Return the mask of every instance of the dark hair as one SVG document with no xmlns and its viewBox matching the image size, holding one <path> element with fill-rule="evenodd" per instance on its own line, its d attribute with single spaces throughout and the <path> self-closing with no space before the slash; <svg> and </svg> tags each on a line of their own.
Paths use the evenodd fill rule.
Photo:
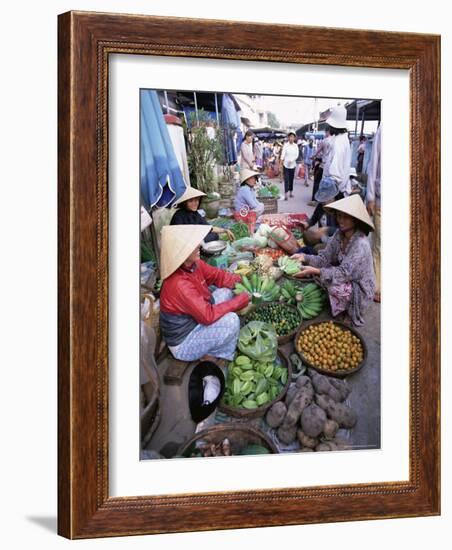
<svg viewBox="0 0 452 550">
<path fill-rule="evenodd" d="M 360 220 L 349 214 L 346 215 L 350 216 L 352 218 L 355 226 L 355 230 L 359 230 L 367 236 L 371 230 L 369 226 L 365 223 Z M 333 214 L 335 220 L 337 221 L 337 214 L 340 213 L 346 214 L 343 212 L 335 209 L 331 210 L 333 211 L 329 211 Z"/>
<path fill-rule="evenodd" d="M 194 199 L 197 199 L 198 201 L 198 208 L 200 207 L 201 199 L 202 197 L 200 196 L 198 197 L 194 197 L 190 199 L 188 199 L 178 204 L 178 208 L 180 209 L 181 208 L 187 209 L 188 203 L 190 201 Z"/>
<path fill-rule="evenodd" d="M 247 130 L 246 133 L 245 133 L 242 141 L 246 141 L 245 140 L 247 136 L 253 137 L 254 135 L 254 134 L 251 130 Z"/>
<path fill-rule="evenodd" d="M 247 183 L 248 179 L 251 179 L 249 178 L 254 177 L 256 180 L 257 182 L 257 177 L 259 176 L 254 175 L 252 176 L 251 176 L 245 180 L 239 185 L 242 186 L 247 185 Z"/>
<path fill-rule="evenodd" d="M 327 125 L 326 129 L 328 130 L 331 135 L 339 135 L 347 132 L 347 128 L 335 128 L 329 125 Z"/>
<path fill-rule="evenodd" d="M 361 231 L 362 232 L 367 236 L 368 235 L 370 231 L 370 227 L 366 224 L 360 220 L 354 218 L 355 224 L 356 229 Z"/>
</svg>

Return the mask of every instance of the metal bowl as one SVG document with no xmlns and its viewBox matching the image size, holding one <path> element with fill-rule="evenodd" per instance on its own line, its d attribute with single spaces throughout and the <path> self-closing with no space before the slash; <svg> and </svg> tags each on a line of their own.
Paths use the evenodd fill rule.
<svg viewBox="0 0 452 550">
<path fill-rule="evenodd" d="M 201 247 L 203 252 L 207 255 L 214 255 L 219 254 L 226 249 L 227 245 L 228 244 L 224 241 L 217 240 L 215 241 L 211 241 L 207 243 L 202 243 Z"/>
</svg>

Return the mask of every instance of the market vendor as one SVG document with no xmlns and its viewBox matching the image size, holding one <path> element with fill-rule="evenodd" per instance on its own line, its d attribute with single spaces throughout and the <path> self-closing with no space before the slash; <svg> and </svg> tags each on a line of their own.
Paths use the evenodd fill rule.
<svg viewBox="0 0 452 550">
<path fill-rule="evenodd" d="M 261 173 L 247 169 L 241 169 L 240 176 L 241 186 L 235 197 L 234 204 L 236 212 L 247 211 L 255 211 L 258 218 L 264 211 L 264 204 L 256 200 L 256 194 L 254 188 Z"/>
<path fill-rule="evenodd" d="M 312 215 L 309 220 L 301 223 L 303 230 L 303 239 L 306 245 L 311 246 L 318 245 L 322 243 L 326 245 L 329 238 L 333 236 L 337 229 L 336 218 L 333 212 L 324 209 L 327 205 L 342 197 L 335 182 L 332 178 L 324 177 L 320 183 L 319 188 L 315 196 L 315 200 L 317 201 L 317 205 Z M 319 227 L 314 228 L 315 224 Z"/>
<path fill-rule="evenodd" d="M 301 260 L 306 266 L 300 274 L 301 278 L 314 276 L 319 278 L 319 282 L 328 291 L 333 317 L 342 314 L 357 326 L 364 324 L 363 313 L 369 303 L 373 300 L 376 283 L 370 244 L 367 234 L 375 228 L 359 195 L 355 194 L 329 204 L 325 209 L 335 213 L 338 229 L 325 248 L 316 255 L 296 254 L 291 257 Z"/>
<path fill-rule="evenodd" d="M 211 266 L 200 260 L 200 244 L 210 231 L 207 225 L 175 225 L 163 227 L 161 235 L 161 254 L 160 269 L 163 282 L 160 297 L 160 326 L 162 334 L 174 358 L 185 361 L 194 361 L 202 358 L 207 359 L 214 357 L 232 360 L 236 349 L 240 326 L 239 318 L 235 312 L 247 306 L 249 302 L 249 296 L 246 292 L 235 296 L 231 289 L 241 280 L 239 276 Z M 212 292 L 208 288 L 212 285 L 218 288 Z"/>
<path fill-rule="evenodd" d="M 171 220 L 170 225 L 183 225 L 187 224 L 194 225 L 209 225 L 206 220 L 198 211 L 201 199 L 201 197 L 206 196 L 206 194 L 192 187 L 188 187 L 185 192 L 177 202 L 176 205 L 178 208 Z M 231 242 L 235 238 L 233 233 L 227 229 L 213 226 L 210 226 L 210 231 L 203 241 L 208 242 L 218 240 L 220 234 L 226 234 Z"/>
</svg>

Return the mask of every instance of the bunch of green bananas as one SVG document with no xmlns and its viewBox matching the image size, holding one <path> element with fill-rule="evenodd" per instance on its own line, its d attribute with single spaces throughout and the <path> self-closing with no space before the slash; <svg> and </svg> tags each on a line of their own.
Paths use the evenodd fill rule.
<svg viewBox="0 0 452 550">
<path fill-rule="evenodd" d="M 295 274 L 300 272 L 300 268 L 299 263 L 295 260 L 291 259 L 287 256 L 281 256 L 278 260 L 278 265 L 283 272 L 284 272 L 288 275 L 295 275 Z"/>
<path fill-rule="evenodd" d="M 275 399 L 281 392 L 287 381 L 288 373 L 287 369 L 279 364 L 269 363 L 262 363 L 253 360 L 247 356 L 243 355 L 238 355 L 228 368 L 228 373 L 226 383 L 226 390 L 223 399 L 225 404 L 234 408 L 239 408 L 254 409 L 263 405 Z"/>
<path fill-rule="evenodd" d="M 295 305 L 299 301 L 303 299 L 301 288 L 300 286 L 290 281 L 286 280 L 280 287 L 280 301 L 284 301 L 290 305 Z"/>
<path fill-rule="evenodd" d="M 246 292 L 252 296 L 254 301 L 274 301 L 279 298 L 280 288 L 272 278 L 262 278 L 257 275 L 257 273 L 254 273 L 249 277 L 242 275 L 242 282 L 235 285 L 234 292 L 235 294 L 239 294 L 243 292 Z"/>
<path fill-rule="evenodd" d="M 310 283 L 300 289 L 302 296 L 302 300 L 297 302 L 297 308 L 304 320 L 305 319 L 311 319 L 317 316 L 322 310 L 326 304 L 327 296 L 325 291 L 315 283 Z"/>
</svg>

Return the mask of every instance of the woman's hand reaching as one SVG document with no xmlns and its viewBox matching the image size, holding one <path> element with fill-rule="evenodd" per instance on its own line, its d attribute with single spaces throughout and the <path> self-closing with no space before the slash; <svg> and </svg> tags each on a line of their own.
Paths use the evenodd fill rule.
<svg viewBox="0 0 452 550">
<path fill-rule="evenodd" d="M 290 256 L 290 258 L 294 260 L 298 261 L 302 263 L 304 263 L 305 259 L 305 255 L 302 253 L 296 253 Z"/>
<path fill-rule="evenodd" d="M 295 275 L 298 278 L 304 278 L 316 276 L 320 276 L 320 269 L 315 267 L 309 266 L 305 266 L 300 272 Z"/>
</svg>

